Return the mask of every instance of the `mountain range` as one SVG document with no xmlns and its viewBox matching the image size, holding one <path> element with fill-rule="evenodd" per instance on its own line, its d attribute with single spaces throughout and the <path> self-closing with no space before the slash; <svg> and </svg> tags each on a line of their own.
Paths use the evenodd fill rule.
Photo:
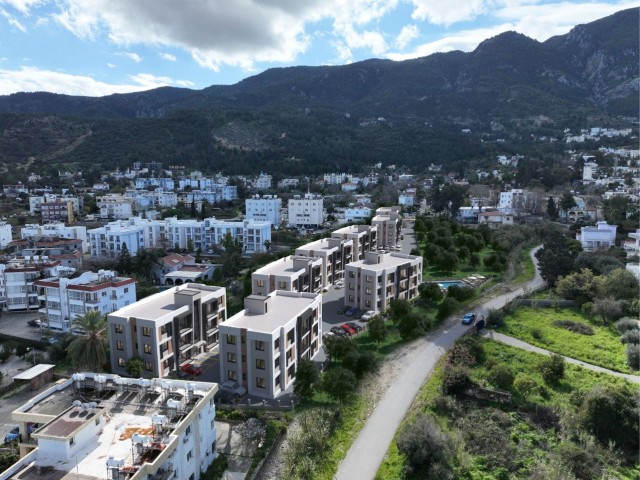
<svg viewBox="0 0 640 480">
<path fill-rule="evenodd" d="M 468 140 L 458 140 L 461 128 L 521 135 L 528 125 L 584 127 L 588 118 L 638 117 L 639 85 L 639 9 L 633 8 L 573 29 L 568 33 L 540 42 L 511 31 L 483 41 L 472 53 L 456 51 L 400 62 L 374 59 L 342 66 L 294 67 L 271 69 L 230 86 L 212 86 L 199 91 L 167 87 L 142 92 L 101 97 L 79 97 L 40 92 L 0 96 L 0 163 L 15 163 L 28 159 L 68 164 L 123 163 L 151 155 L 171 163 L 183 163 L 197 167 L 279 168 L 281 159 L 297 157 L 309 165 L 352 165 L 396 157 L 398 163 L 446 162 L 484 153 Z M 41 136 L 32 145 L 24 141 L 31 135 Z M 309 154 L 317 146 L 322 154 Z"/>
</svg>

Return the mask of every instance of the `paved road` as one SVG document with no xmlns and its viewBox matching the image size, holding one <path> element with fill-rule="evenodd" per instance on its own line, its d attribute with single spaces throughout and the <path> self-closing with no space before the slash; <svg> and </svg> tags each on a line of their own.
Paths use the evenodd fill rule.
<svg viewBox="0 0 640 480">
<path fill-rule="evenodd" d="M 402 374 L 393 382 L 376 407 L 340 465 L 334 478 L 338 480 L 362 480 L 373 479 L 401 422 L 419 390 L 431 373 L 440 358 L 455 341 L 466 332 L 469 327 L 462 325 L 458 318 L 451 318 L 437 331 L 427 338 L 418 340 L 418 346 L 405 355 L 392 360 L 400 363 Z M 535 278 L 523 287 L 488 300 L 479 305 L 478 311 L 500 308 L 512 299 L 529 290 L 541 287 L 544 283 L 539 273 L 534 255 L 538 247 L 530 253 L 536 266 Z"/>
<path fill-rule="evenodd" d="M 551 355 L 553 352 L 535 346 L 510 336 L 495 332 L 490 332 L 484 331 L 483 336 L 487 337 L 499 342 L 529 351 L 545 355 Z M 564 358 L 567 363 L 575 364 L 594 371 L 620 377 L 635 383 L 640 383 L 640 376 L 626 374 L 614 371 L 565 356 Z"/>
</svg>

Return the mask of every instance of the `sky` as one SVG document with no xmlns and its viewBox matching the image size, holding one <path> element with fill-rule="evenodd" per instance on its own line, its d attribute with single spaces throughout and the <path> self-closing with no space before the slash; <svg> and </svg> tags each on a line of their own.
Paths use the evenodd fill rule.
<svg viewBox="0 0 640 480">
<path fill-rule="evenodd" d="M 74 95 L 97 96 L 146 90 L 166 85 L 200 90 L 211 85 L 232 84 L 271 68 L 304 65 L 341 65 L 372 58 L 384 58 L 398 61 L 454 50 L 471 51 L 483 40 L 510 29 L 540 41 L 567 32 L 577 24 L 587 23 L 625 9 L 640 6 L 639 0 L 582 1 L 519 0 L 0 0 L 0 95 L 24 91 L 45 91 Z"/>
</svg>

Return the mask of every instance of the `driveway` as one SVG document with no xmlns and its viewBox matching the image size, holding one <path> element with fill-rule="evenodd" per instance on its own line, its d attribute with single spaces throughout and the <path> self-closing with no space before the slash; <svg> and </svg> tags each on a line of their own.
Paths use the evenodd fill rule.
<svg viewBox="0 0 640 480">
<path fill-rule="evenodd" d="M 341 463 L 334 478 L 338 480 L 350 480 L 355 479 L 364 480 L 373 479 L 403 418 L 413 402 L 419 390 L 430 375 L 440 358 L 454 342 L 470 328 L 461 324 L 460 320 L 457 316 L 448 319 L 444 325 L 426 338 L 417 340 L 418 347 L 410 350 L 406 355 L 392 361 L 399 361 L 403 373 L 396 378 L 375 408 Z M 478 310 L 484 311 L 501 307 L 527 290 L 538 288 L 545 284 L 540 275 L 534 255 L 540 246 L 530 252 L 537 270 L 534 279 L 523 287 L 483 302 Z"/>
</svg>

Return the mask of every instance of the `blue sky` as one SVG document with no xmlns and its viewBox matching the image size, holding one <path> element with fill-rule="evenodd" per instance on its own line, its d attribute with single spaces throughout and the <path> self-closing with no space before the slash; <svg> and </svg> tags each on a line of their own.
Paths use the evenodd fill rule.
<svg viewBox="0 0 640 480">
<path fill-rule="evenodd" d="M 340 65 L 374 57 L 402 60 L 453 50 L 472 51 L 482 40 L 512 29 L 542 42 L 553 35 L 567 33 L 573 26 L 607 16 L 623 9 L 640 6 L 639 1 L 467 0 L 450 1 L 444 0 L 0 0 L 0 95 L 22 91 L 47 91 L 66 94 L 95 96 L 144 90 L 166 85 L 199 89 L 215 84 L 232 84 L 270 68 L 300 65 Z"/>
</svg>

